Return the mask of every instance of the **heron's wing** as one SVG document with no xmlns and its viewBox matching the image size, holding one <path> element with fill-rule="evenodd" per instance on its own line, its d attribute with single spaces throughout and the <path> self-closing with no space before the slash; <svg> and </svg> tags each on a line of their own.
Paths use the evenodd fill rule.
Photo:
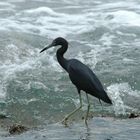
<svg viewBox="0 0 140 140">
<path fill-rule="evenodd" d="M 111 100 L 110 99 L 104 89 L 101 83 L 95 74 L 85 65 L 79 61 L 74 59 L 75 60 L 71 60 L 71 62 L 69 62 L 68 70 L 69 76 L 73 84 L 75 84 L 75 86 L 79 89 L 77 90 L 82 90 L 98 98 L 103 100 L 104 102 L 112 104 Z"/>
<path fill-rule="evenodd" d="M 103 90 L 103 87 L 101 83 L 95 74 L 85 65 L 79 61 L 74 59 L 74 60 L 71 61 L 69 65 L 68 72 L 69 72 L 69 76 L 71 80 L 76 86 L 78 88 L 88 92 L 89 91 L 98 92 Z"/>
</svg>

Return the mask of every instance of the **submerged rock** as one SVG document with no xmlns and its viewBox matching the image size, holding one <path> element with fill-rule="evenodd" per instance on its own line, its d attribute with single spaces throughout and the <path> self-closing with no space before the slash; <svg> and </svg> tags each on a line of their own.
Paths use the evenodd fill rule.
<svg viewBox="0 0 140 140">
<path fill-rule="evenodd" d="M 0 114 L 0 119 L 4 119 L 8 118 L 6 115 L 2 114 Z"/>
<path fill-rule="evenodd" d="M 18 124 L 13 124 L 15 125 L 10 126 L 9 131 L 10 134 L 19 134 L 24 132 L 28 130 L 28 128 L 22 125 Z"/>
<path fill-rule="evenodd" d="M 130 118 L 136 118 L 140 116 L 138 114 L 130 113 L 128 117 L 128 118 L 132 119 Z"/>
</svg>

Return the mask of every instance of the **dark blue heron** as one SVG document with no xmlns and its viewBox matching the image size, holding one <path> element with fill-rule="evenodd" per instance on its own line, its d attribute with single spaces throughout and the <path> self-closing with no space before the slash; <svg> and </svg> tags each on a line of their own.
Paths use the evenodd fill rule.
<svg viewBox="0 0 140 140">
<path fill-rule="evenodd" d="M 80 102 L 80 106 L 72 112 L 65 117 L 63 121 L 66 125 L 66 122 L 70 116 L 71 116 L 76 112 L 82 107 L 82 102 L 81 95 L 80 91 L 82 90 L 85 91 L 88 103 L 87 113 L 86 114 L 85 118 L 85 122 L 87 125 L 87 120 L 89 112 L 90 106 L 89 97 L 88 99 L 88 94 L 94 96 L 99 99 L 99 101 L 101 100 L 107 103 L 112 104 L 112 102 L 105 91 L 101 83 L 97 77 L 89 67 L 82 63 L 78 60 L 74 59 L 67 59 L 63 56 L 66 51 L 67 51 L 68 47 L 68 41 L 61 37 L 59 37 L 54 40 L 53 40 L 51 44 L 46 47 L 42 50 L 41 49 L 40 53 L 46 50 L 47 49 L 52 48 L 50 47 L 61 45 L 61 46 L 57 51 L 57 59 L 60 65 L 68 72 L 69 76 L 69 77 L 72 82 L 76 87 L 78 91 L 79 95 Z"/>
</svg>

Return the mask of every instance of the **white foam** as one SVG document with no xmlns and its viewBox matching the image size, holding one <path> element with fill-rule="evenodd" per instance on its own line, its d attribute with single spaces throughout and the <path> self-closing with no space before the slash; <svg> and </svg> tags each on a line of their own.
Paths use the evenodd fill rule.
<svg viewBox="0 0 140 140">
<path fill-rule="evenodd" d="M 96 6 L 94 7 L 96 8 L 88 9 L 86 10 L 90 11 L 88 10 L 93 11 L 102 11 L 107 10 L 109 11 L 113 10 L 113 11 L 118 9 L 122 9 L 123 8 L 124 9 L 125 8 L 129 9 L 127 8 L 136 8 L 134 9 L 138 8 L 139 10 L 139 6 L 137 2 L 135 1 L 126 1 L 128 2 L 124 1 L 115 1 L 117 2 L 114 1 L 112 2 L 107 2 L 109 3 L 105 2 L 104 4 L 104 2 Z"/>
<path fill-rule="evenodd" d="M 64 15 L 62 14 L 59 13 L 59 14 L 53 11 L 51 8 L 47 7 L 39 7 L 34 9 L 25 10 L 24 13 L 31 14 L 33 15 L 31 16 L 43 14 L 44 16 L 44 14 L 54 16 Z"/>
<path fill-rule="evenodd" d="M 140 26 L 140 14 L 137 13 L 133 11 L 119 10 L 118 11 L 110 13 L 113 17 L 113 19 L 111 21 L 115 23 L 119 23 L 124 25 L 135 26 Z"/>
<path fill-rule="evenodd" d="M 7 2 L 0 2 L 0 6 L 9 8 L 10 7 L 14 8 L 16 6 L 12 4 Z"/>
<path fill-rule="evenodd" d="M 113 104 L 114 110 L 116 115 L 122 114 L 125 115 L 126 113 L 125 107 L 123 102 L 121 98 L 121 93 L 122 95 L 121 91 L 122 93 L 121 89 L 120 85 L 121 87 L 121 84 L 113 84 L 108 87 L 107 88 L 109 96 L 111 96 L 112 101 L 113 99 Z"/>
<path fill-rule="evenodd" d="M 22 72 L 26 70 L 35 69 L 40 66 L 39 61 L 38 62 L 39 58 L 40 57 L 36 57 L 36 53 L 36 49 L 28 48 L 25 49 L 25 46 L 20 46 L 20 47 L 13 44 L 8 44 L 10 45 L 5 46 L 4 51 L 0 51 L 1 56 L 0 65 L 0 78 L 1 76 L 0 84 L 1 82 L 0 91 L 0 98 L 5 98 L 7 93 L 6 86 L 7 86 L 7 82 L 13 79 L 17 79 L 16 78 L 18 72 Z M 38 53 L 39 51 L 39 50 L 37 51 Z"/>
<path fill-rule="evenodd" d="M 0 29 L 3 30 L 16 30 L 29 33 L 42 35 L 43 36 L 49 36 L 52 38 L 54 38 L 58 36 L 62 36 L 65 37 L 70 34 L 72 35 L 75 34 L 81 34 L 92 30 L 97 27 L 99 27 L 102 25 L 111 28 L 110 23 L 115 23 L 115 28 L 116 26 L 116 22 L 118 26 L 121 22 L 121 24 L 125 24 L 133 26 L 139 26 L 140 24 L 140 18 L 139 14 L 132 11 L 122 10 L 110 11 L 108 11 L 102 14 L 100 11 L 102 10 L 124 7 L 135 7 L 136 5 L 135 3 L 131 2 L 125 3 L 127 2 L 115 2 L 111 3 L 102 3 L 94 7 L 94 8 L 89 6 L 89 7 L 80 11 L 83 13 L 75 13 L 71 14 L 54 11 L 59 8 L 54 9 L 47 7 L 43 6 L 26 10 L 16 11 L 16 15 L 8 18 L 6 19 L 0 19 Z M 77 0 L 73 2 L 77 4 L 73 6 L 83 6 L 78 4 L 81 2 Z M 113 19 L 109 20 L 105 20 L 110 14 Z M 64 1 L 65 4 L 68 1 Z M 6 4 L 2 2 L 3 5 Z M 14 1 L 10 1 L 8 2 L 12 2 Z"/>
<path fill-rule="evenodd" d="M 49 69 L 54 71 L 55 72 L 63 72 L 63 70 L 61 66 L 59 64 L 56 57 L 56 52 L 53 50 L 56 48 L 53 48 L 51 49 L 46 52 L 42 53 L 40 57 L 40 61 L 43 63 L 47 63 L 48 64 L 44 66 L 48 69 L 49 67 Z M 52 52 L 53 52 L 53 54 L 49 54 Z"/>
<path fill-rule="evenodd" d="M 103 44 L 103 45 L 107 46 L 111 46 L 113 42 L 113 39 L 116 37 L 112 35 L 109 34 L 111 33 L 105 33 L 100 39 L 100 40 Z"/>
<path fill-rule="evenodd" d="M 140 98 L 140 94 L 139 94 L 140 92 L 136 90 L 132 90 L 132 89 L 128 83 L 118 83 L 120 84 L 115 83 L 117 84 L 112 84 L 108 87 L 107 88 L 109 95 L 113 101 L 113 105 L 114 109 L 116 115 L 123 114 L 125 115 L 126 113 L 126 109 L 128 108 L 132 108 L 130 107 L 125 105 L 122 99 L 122 97 L 128 96 L 130 95 L 135 97 Z"/>
<path fill-rule="evenodd" d="M 5 93 L 6 95 L 3 83 L 0 82 L 1 83 L 0 88 L 0 103 L 2 98 L 3 100 L 5 97 Z"/>
<path fill-rule="evenodd" d="M 0 28 L 1 29 L 9 30 L 12 29 L 20 29 L 21 28 L 18 23 L 18 22 L 12 19 L 8 19 L 2 18 L 0 20 L 0 26 L 3 28 Z"/>
<path fill-rule="evenodd" d="M 92 49 L 92 50 L 84 53 L 80 51 L 76 57 L 77 57 L 77 59 L 84 63 L 88 65 L 90 65 L 91 68 L 94 69 L 97 63 L 96 53 L 95 50 Z"/>
<path fill-rule="evenodd" d="M 49 55 L 48 61 L 50 65 L 48 66 L 51 68 L 55 71 L 59 72 L 63 72 L 63 70 L 61 66 L 59 64 L 56 59 L 56 58 L 54 53 L 54 56 Z"/>
<path fill-rule="evenodd" d="M 23 11 L 16 12 L 16 14 L 17 15 L 6 18 L 1 18 L 0 21 L 0 27 L 3 27 L 0 29 L 15 30 L 30 33 L 44 35 L 42 36 L 48 35 L 51 37 L 63 36 L 64 37 L 68 35 L 69 34 L 75 34 L 75 33 L 79 34 L 83 32 L 85 32 L 92 29 L 92 27 L 88 22 L 87 17 L 88 19 L 87 14 L 82 14 L 84 15 L 78 14 L 71 14 L 56 12 L 52 9 L 48 7 L 37 7 L 39 8 L 25 10 Z"/>
<path fill-rule="evenodd" d="M 57 17 L 49 17 L 47 16 L 39 17 L 36 22 L 37 24 L 41 25 L 40 28 L 41 31 L 44 31 L 40 33 L 43 35 L 42 33 L 49 34 L 51 37 L 52 35 L 54 39 L 55 36 L 64 36 L 64 38 L 67 34 L 71 34 L 76 33 L 78 34 L 82 32 L 83 28 L 85 32 L 85 28 L 88 29 L 90 28 L 91 30 L 90 26 L 86 26 L 89 25 L 87 21 L 85 19 L 84 15 L 80 16 L 82 15 L 71 15 L 67 14 L 57 13 Z M 53 34 L 53 35 L 50 34 L 54 33 Z M 46 29 L 46 33 L 45 32 Z"/>
<path fill-rule="evenodd" d="M 11 3 L 13 2 L 13 3 L 17 2 L 15 3 L 19 2 L 23 2 L 27 0 L 6 0 Z"/>
</svg>

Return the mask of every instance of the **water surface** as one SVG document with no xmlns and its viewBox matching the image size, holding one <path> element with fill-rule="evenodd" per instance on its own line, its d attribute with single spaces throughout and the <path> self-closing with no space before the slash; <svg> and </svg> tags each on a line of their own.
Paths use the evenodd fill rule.
<svg viewBox="0 0 140 140">
<path fill-rule="evenodd" d="M 54 124 L 59 121 L 68 113 L 75 109 L 79 104 L 78 95 L 76 89 L 71 83 L 67 74 L 59 65 L 55 55 L 56 49 L 52 49 L 40 54 L 39 52 L 45 45 L 50 43 L 56 37 L 61 36 L 67 39 L 71 45 L 65 57 L 78 59 L 89 66 L 96 74 L 103 84 L 105 89 L 110 97 L 113 101 L 115 105 L 111 106 L 104 103 L 103 112 L 101 106 L 97 99 L 90 97 L 90 101 L 92 105 L 91 114 L 97 117 L 102 115 L 107 116 L 112 116 L 115 118 L 124 118 L 129 114 L 133 112 L 139 114 L 140 112 L 140 106 L 139 102 L 140 98 L 140 71 L 139 73 L 140 65 L 140 14 L 139 1 L 133 0 L 127 0 L 115 2 L 111 0 L 100 0 L 96 1 L 90 0 L 83 1 L 79 0 L 60 0 L 59 2 L 55 0 L 7 0 L 3 1 L 1 0 L 0 3 L 0 84 L 0 108 L 1 114 L 6 114 L 10 119 L 10 123 L 20 123 L 31 127 L 38 127 L 47 124 L 54 129 Z M 81 126 L 81 122 L 78 118 L 84 115 L 87 108 L 87 102 L 83 91 L 82 96 L 84 102 L 84 106 L 80 112 L 75 115 L 77 124 L 77 128 Z M 135 123 L 134 120 L 132 126 L 136 131 L 140 126 L 139 122 Z M 127 135 L 139 137 L 136 136 L 133 131 L 127 131 L 130 133 L 124 133 L 124 139 Z M 129 121 L 123 122 L 122 121 L 116 129 L 123 129 L 121 126 L 130 122 Z M 78 139 L 79 134 L 76 130 L 75 134 L 76 139 Z M 49 129 L 44 127 L 43 131 L 47 131 Z M 112 124 L 112 121 L 109 123 L 115 126 L 118 124 Z M 97 122 L 95 129 L 99 127 Z M 63 132 L 67 131 L 61 127 Z M 69 135 L 75 135 L 71 133 L 70 132 Z M 104 123 L 107 124 L 107 119 Z M 122 139 L 122 137 L 118 138 L 115 139 Z M 95 120 L 93 119 L 93 126 Z M 71 127 L 76 127 L 76 125 Z"/>
</svg>

